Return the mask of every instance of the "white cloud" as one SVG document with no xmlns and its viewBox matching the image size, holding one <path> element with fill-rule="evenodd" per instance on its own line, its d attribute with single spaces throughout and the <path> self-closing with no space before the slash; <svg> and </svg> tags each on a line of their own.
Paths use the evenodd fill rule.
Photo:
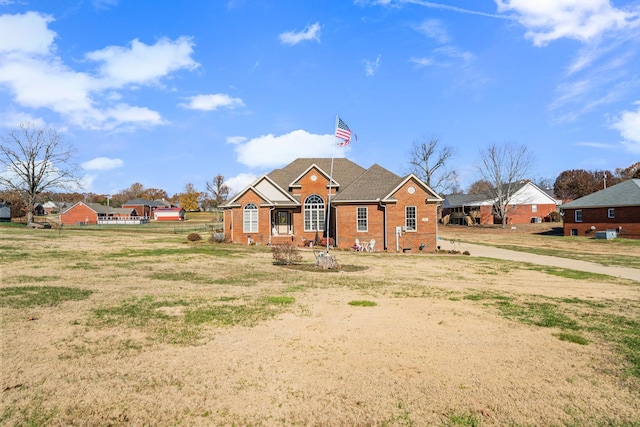
<svg viewBox="0 0 640 427">
<path fill-rule="evenodd" d="M 449 42 L 450 38 L 447 30 L 441 21 L 436 19 L 429 19 L 424 21 L 420 24 L 415 27 L 417 31 L 436 41 L 441 44 L 445 44 Z"/>
<path fill-rule="evenodd" d="M 86 170 L 96 170 L 105 171 L 121 167 L 125 164 L 121 159 L 116 158 L 112 159 L 105 157 L 98 157 L 81 164 L 81 167 Z"/>
<path fill-rule="evenodd" d="M 374 61 L 364 60 L 365 66 L 365 71 L 367 77 L 375 75 L 381 63 L 381 55 L 378 55 Z"/>
<path fill-rule="evenodd" d="M 99 62 L 99 68 L 93 71 L 79 72 L 68 66 L 55 53 L 56 33 L 48 29 L 48 24 L 53 20 L 50 16 L 31 12 L 21 15 L 0 15 L 0 90 L 7 88 L 14 103 L 28 109 L 47 109 L 56 113 L 73 125 L 96 130 L 156 126 L 165 123 L 159 113 L 143 106 L 132 106 L 122 101 L 125 95 L 115 90 L 137 88 L 141 85 L 157 85 L 164 78 L 170 78 L 172 73 L 182 69 L 192 70 L 200 65 L 191 58 L 193 52 L 193 43 L 190 37 L 180 37 L 174 41 L 163 37 L 151 46 L 134 39 L 129 47 L 112 46 L 85 54 L 86 60 Z M 7 31 L 26 36 L 2 36 Z"/>
<path fill-rule="evenodd" d="M 225 108 L 234 109 L 238 107 L 242 107 L 245 105 L 242 99 L 238 98 L 233 98 L 226 94 L 210 94 L 206 95 L 199 95 L 189 98 L 189 103 L 179 105 L 189 109 L 208 111 L 214 111 L 220 108 Z"/>
<path fill-rule="evenodd" d="M 243 136 L 231 136 L 226 138 L 226 142 L 227 144 L 231 144 L 233 145 L 242 143 L 248 140 L 246 139 L 249 139 Z"/>
<path fill-rule="evenodd" d="M 231 189 L 230 196 L 232 196 L 238 193 L 244 189 L 256 180 L 257 176 L 253 174 L 247 173 L 242 173 L 238 175 L 225 180 L 225 184 Z"/>
<path fill-rule="evenodd" d="M 611 144 L 594 142 L 580 142 L 575 144 L 577 146 L 581 146 L 594 148 L 605 149 L 614 149 L 615 145 Z"/>
<path fill-rule="evenodd" d="M 296 130 L 284 135 L 276 136 L 271 134 L 252 139 L 242 144 L 238 144 L 235 150 L 237 154 L 237 161 L 251 168 L 272 168 L 288 164 L 297 158 L 314 157 L 343 157 L 345 149 L 337 148 L 334 135 L 319 135 L 311 134 L 303 130 Z"/>
<path fill-rule="evenodd" d="M 371 5 L 379 5 L 389 7 L 398 7 L 404 4 L 414 4 L 428 8 L 451 11 L 465 14 L 469 14 L 502 19 L 511 19 L 509 16 L 499 15 L 482 12 L 470 9 L 467 9 L 435 2 L 423 0 L 355 0 L 354 4 Z"/>
<path fill-rule="evenodd" d="M 519 23 L 527 29 L 526 36 L 532 40 L 535 46 L 544 46 L 551 42 L 565 37 L 579 40 L 584 42 L 591 41 L 606 32 L 620 30 L 627 27 L 636 26 L 640 23 L 640 13 L 636 11 L 627 11 L 614 7 L 609 0 L 495 0 L 499 12 L 512 12 Z"/>
<path fill-rule="evenodd" d="M 631 152 L 636 153 L 640 153 L 640 101 L 634 104 L 639 105 L 636 111 L 626 111 L 621 112 L 611 126 L 614 129 L 619 131 L 624 140 L 623 145 Z"/>
<path fill-rule="evenodd" d="M 410 58 L 410 61 L 420 67 L 437 66 L 443 67 L 458 66 L 466 66 L 473 61 L 474 55 L 467 51 L 462 51 L 455 47 L 449 45 L 437 48 L 432 51 L 433 55 L 432 57 L 414 57 Z"/>
<path fill-rule="evenodd" d="M 22 112 L 9 112 L 1 115 L 2 119 L 0 126 L 8 128 L 18 128 L 22 124 L 26 123 L 30 123 L 34 125 L 39 128 L 43 128 L 46 127 L 46 123 L 43 119 L 39 117 L 35 117 L 30 114 Z"/>
<path fill-rule="evenodd" d="M 429 66 L 437 64 L 436 63 L 436 61 L 432 58 L 423 57 L 421 58 L 414 57 L 410 59 L 410 63 L 411 62 L 421 67 L 425 67 Z"/>
<path fill-rule="evenodd" d="M 55 20 L 51 16 L 34 12 L 28 12 L 24 14 L 8 15 L 10 14 L 0 15 L 0 53 L 16 52 L 16 51 L 43 55 L 41 54 L 48 54 L 56 36 L 56 33 L 48 29 L 48 24 Z"/>
<path fill-rule="evenodd" d="M 98 9 L 108 9 L 117 6 L 119 2 L 119 0 L 93 0 L 92 2 L 95 8 Z"/>
<path fill-rule="evenodd" d="M 279 35 L 279 38 L 282 43 L 289 45 L 295 45 L 303 41 L 313 40 L 320 43 L 320 33 L 321 27 L 319 23 L 313 23 L 315 24 L 305 27 L 304 31 L 298 32 L 286 32 Z"/>
<path fill-rule="evenodd" d="M 119 46 L 110 46 L 101 50 L 87 53 L 85 57 L 90 60 L 104 63 L 100 67 L 100 73 L 104 84 L 109 88 L 119 87 L 130 84 L 148 84 L 153 83 L 175 71 L 182 69 L 193 70 L 200 65 L 191 58 L 193 51 L 193 43 L 191 38 L 183 36 L 174 41 L 164 38 L 151 45 L 144 44 L 137 39 L 132 40 L 130 48 Z"/>
</svg>

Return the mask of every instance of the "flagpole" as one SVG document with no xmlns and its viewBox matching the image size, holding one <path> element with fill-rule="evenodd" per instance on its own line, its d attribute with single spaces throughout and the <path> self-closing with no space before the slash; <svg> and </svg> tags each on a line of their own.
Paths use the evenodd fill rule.
<svg viewBox="0 0 640 427">
<path fill-rule="evenodd" d="M 332 179 L 334 159 L 335 149 L 335 132 L 337 128 L 338 124 L 338 116 L 336 115 L 335 125 L 334 130 L 334 141 L 332 149 L 331 165 L 330 170 L 330 176 L 328 194 L 328 208 L 327 212 L 326 235 L 326 250 L 327 256 L 329 252 L 330 232 L 331 205 L 331 199 L 332 185 L 333 179 Z"/>
</svg>

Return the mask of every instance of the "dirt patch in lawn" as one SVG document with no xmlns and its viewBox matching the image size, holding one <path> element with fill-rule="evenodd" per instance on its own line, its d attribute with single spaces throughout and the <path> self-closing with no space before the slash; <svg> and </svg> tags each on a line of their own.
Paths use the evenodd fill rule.
<svg viewBox="0 0 640 427">
<path fill-rule="evenodd" d="M 204 244 L 188 245 L 181 236 L 40 232 L 0 229 L 0 287 L 5 288 L 31 287 L 30 292 L 17 291 L 1 301 L 2 371 L 1 425 L 621 425 L 636 423 L 640 416 L 640 364 L 633 346 L 640 342 L 640 284 L 631 281 L 605 277 L 573 278 L 552 274 L 539 267 L 513 262 L 449 255 L 333 252 L 341 265 L 354 268 L 327 274 L 273 265 L 269 248 Z M 43 305 L 33 296 L 41 288 L 55 287 L 57 293 Z M 313 263 L 312 251 L 301 251 L 305 266 Z M 372 307 L 349 305 L 353 301 L 373 301 Z"/>
</svg>

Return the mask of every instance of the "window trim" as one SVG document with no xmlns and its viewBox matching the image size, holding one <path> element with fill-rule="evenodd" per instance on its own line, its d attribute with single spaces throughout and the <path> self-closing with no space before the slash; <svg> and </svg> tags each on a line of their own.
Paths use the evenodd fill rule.
<svg viewBox="0 0 640 427">
<path fill-rule="evenodd" d="M 243 233 L 257 233 L 259 229 L 259 217 L 258 212 L 259 210 L 257 205 L 253 203 L 247 203 L 243 209 Z M 249 227 L 246 226 L 249 225 Z"/>
<path fill-rule="evenodd" d="M 608 219 L 615 219 L 615 208 L 608 208 L 607 215 Z"/>
<path fill-rule="evenodd" d="M 359 232 L 367 232 L 368 230 L 368 207 L 364 207 L 360 206 L 356 208 L 356 231 Z M 360 217 L 360 212 L 364 212 L 364 214 L 363 218 Z M 362 229 L 361 226 L 361 222 L 363 222 L 364 227 Z"/>
<path fill-rule="evenodd" d="M 581 208 L 574 211 L 574 220 L 576 223 L 580 223 L 583 222 L 583 217 Z"/>
<path fill-rule="evenodd" d="M 417 207 L 415 206 L 405 206 L 405 230 L 408 232 L 416 232 L 417 230 Z M 410 208 L 413 212 L 413 216 L 412 218 L 409 216 L 409 212 Z M 413 225 L 412 229 L 409 224 L 412 219 L 413 224 Z"/>
</svg>

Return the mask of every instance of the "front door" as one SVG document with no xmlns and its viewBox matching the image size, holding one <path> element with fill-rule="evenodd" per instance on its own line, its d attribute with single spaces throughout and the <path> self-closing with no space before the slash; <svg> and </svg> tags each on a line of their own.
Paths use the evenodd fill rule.
<svg viewBox="0 0 640 427">
<path fill-rule="evenodd" d="M 283 235 L 290 234 L 290 213 L 287 211 L 277 211 L 277 231 L 279 235 Z"/>
</svg>

